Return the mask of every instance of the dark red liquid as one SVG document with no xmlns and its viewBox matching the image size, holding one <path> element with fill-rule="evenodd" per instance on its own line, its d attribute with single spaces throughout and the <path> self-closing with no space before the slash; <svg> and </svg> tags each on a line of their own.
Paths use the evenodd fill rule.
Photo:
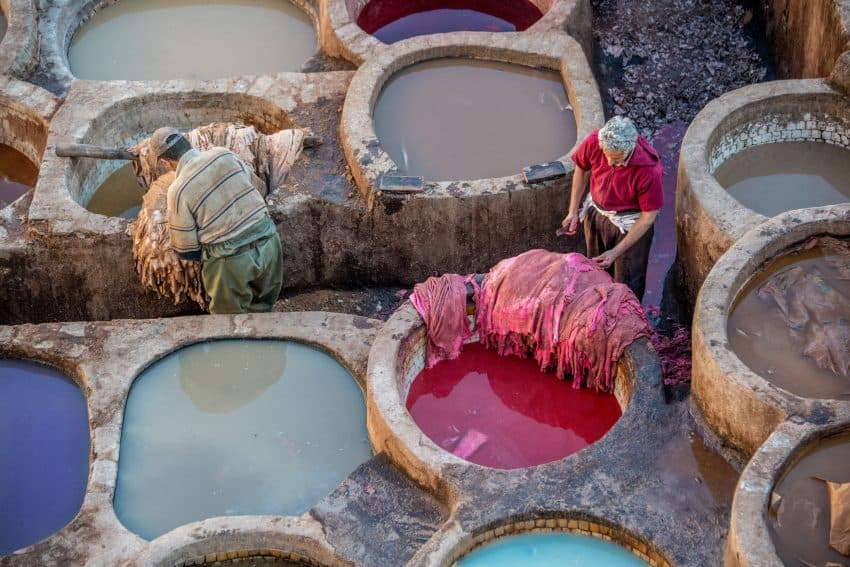
<svg viewBox="0 0 850 567">
<path fill-rule="evenodd" d="M 553 374 L 540 372 L 532 359 L 502 357 L 478 344 L 466 345 L 459 359 L 444 361 L 418 375 L 411 386 L 407 401 L 407 407 L 414 420 L 426 435 L 445 450 L 457 454 L 484 441 L 470 453 L 458 455 L 480 465 L 503 469 L 521 468 L 558 460 L 582 449 L 600 439 L 620 418 L 622 412 L 614 395 L 573 389 L 571 382 L 558 380 Z M 478 443 L 468 443 L 477 436 Z"/>
<path fill-rule="evenodd" d="M 527 0 L 370 0 L 360 14 L 357 21 L 360 27 L 383 42 L 389 44 L 415 36 L 456 31 L 523 31 L 543 16 L 540 10 Z"/>
</svg>

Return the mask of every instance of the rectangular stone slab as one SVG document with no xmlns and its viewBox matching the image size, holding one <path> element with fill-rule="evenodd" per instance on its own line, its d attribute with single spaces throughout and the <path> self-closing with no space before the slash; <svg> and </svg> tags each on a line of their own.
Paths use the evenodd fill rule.
<svg viewBox="0 0 850 567">
<path fill-rule="evenodd" d="M 383 192 L 404 193 L 413 193 L 423 191 L 424 187 L 424 178 L 420 176 L 393 176 L 385 175 L 380 178 L 379 190 Z"/>
<path fill-rule="evenodd" d="M 523 175 L 526 183 L 533 184 L 540 183 L 560 178 L 566 176 L 566 169 L 563 163 L 559 161 L 555 161 L 546 163 L 533 165 L 523 168 Z"/>
</svg>

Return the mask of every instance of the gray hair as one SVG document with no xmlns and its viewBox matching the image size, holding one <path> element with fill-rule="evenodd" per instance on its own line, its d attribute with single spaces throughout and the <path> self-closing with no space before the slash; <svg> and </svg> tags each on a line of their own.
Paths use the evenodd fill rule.
<svg viewBox="0 0 850 567">
<path fill-rule="evenodd" d="M 603 148 L 613 152 L 620 151 L 627 153 L 633 150 L 637 142 L 638 133 L 634 124 L 629 118 L 621 116 L 615 116 L 606 123 L 598 132 L 598 141 Z"/>
</svg>

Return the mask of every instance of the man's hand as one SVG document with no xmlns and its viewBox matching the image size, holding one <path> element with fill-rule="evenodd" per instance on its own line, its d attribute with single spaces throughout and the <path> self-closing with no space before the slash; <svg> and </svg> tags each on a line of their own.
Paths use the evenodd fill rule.
<svg viewBox="0 0 850 567">
<path fill-rule="evenodd" d="M 603 269 L 607 269 L 613 264 L 617 257 L 613 250 L 609 250 L 591 259 L 599 268 Z"/>
<path fill-rule="evenodd" d="M 578 214 L 568 214 L 562 221 L 561 226 L 565 229 L 564 233 L 568 235 L 574 235 L 578 229 L 579 223 L 579 219 Z"/>
</svg>

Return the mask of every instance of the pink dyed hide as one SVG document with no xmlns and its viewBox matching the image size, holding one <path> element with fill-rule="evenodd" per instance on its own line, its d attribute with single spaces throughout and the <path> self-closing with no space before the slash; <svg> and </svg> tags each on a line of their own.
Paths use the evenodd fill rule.
<svg viewBox="0 0 850 567">
<path fill-rule="evenodd" d="M 432 368 L 438 361 L 457 359 L 463 345 L 473 334 L 466 312 L 467 299 L 466 284 L 471 283 L 475 291 L 476 300 L 479 290 L 473 276 L 463 276 L 455 274 L 447 274 L 442 276 L 428 278 L 424 283 L 416 284 L 410 300 L 425 323 L 428 335 L 427 368 Z"/>
</svg>

